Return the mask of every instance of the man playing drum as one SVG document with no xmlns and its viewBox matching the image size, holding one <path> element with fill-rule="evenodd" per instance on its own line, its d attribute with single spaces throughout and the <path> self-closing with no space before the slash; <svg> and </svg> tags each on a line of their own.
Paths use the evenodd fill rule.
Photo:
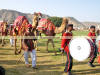
<svg viewBox="0 0 100 75">
<path fill-rule="evenodd" d="M 92 55 L 90 57 L 89 63 L 88 61 L 89 66 L 94 67 L 96 66 L 94 65 L 93 64 L 93 63 L 97 55 L 97 48 L 95 43 L 96 41 L 95 37 L 96 38 L 95 30 L 95 26 L 91 26 L 90 29 L 90 33 L 89 31 L 88 35 L 92 40 L 94 48 Z"/>
<path fill-rule="evenodd" d="M 71 71 L 73 63 L 73 59 L 70 54 L 69 51 L 69 50 L 68 46 L 70 41 L 72 37 L 73 24 L 68 24 L 65 32 L 63 33 L 61 45 L 61 51 L 64 52 L 64 50 L 67 56 L 67 60 L 66 65 L 64 71 L 64 72 L 68 72 L 68 75 L 71 75 Z"/>
</svg>

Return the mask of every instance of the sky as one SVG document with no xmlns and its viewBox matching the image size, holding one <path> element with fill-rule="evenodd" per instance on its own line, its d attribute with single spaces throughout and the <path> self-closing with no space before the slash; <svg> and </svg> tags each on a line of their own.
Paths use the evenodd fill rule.
<svg viewBox="0 0 100 75">
<path fill-rule="evenodd" d="M 66 17 L 73 17 L 80 21 L 89 21 L 100 22 L 100 0 L 0 0 L 0 9 L 8 9 L 15 10 L 26 13 L 30 13 L 39 12 L 50 15 L 51 16 Z"/>
</svg>

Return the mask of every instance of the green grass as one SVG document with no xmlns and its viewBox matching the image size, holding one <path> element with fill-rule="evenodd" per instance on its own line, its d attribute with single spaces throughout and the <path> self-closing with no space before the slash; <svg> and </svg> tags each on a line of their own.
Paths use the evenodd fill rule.
<svg viewBox="0 0 100 75">
<path fill-rule="evenodd" d="M 73 31 L 73 35 L 76 36 L 84 36 L 88 35 L 88 32 L 90 31 L 84 31 L 78 30 L 80 31 Z"/>
<path fill-rule="evenodd" d="M 30 67 L 31 68 L 26 68 L 24 62 L 24 56 L 21 61 L 21 63 L 20 61 L 17 65 L 16 63 L 23 53 L 20 55 L 14 55 L 14 47 L 10 47 L 10 45 L 8 41 L 4 47 L 0 46 L 0 65 L 4 67 L 6 70 L 6 75 L 65 75 L 67 74 L 63 72 L 63 71 L 65 64 L 66 60 L 66 56 L 64 56 L 64 60 L 62 60 L 63 58 L 61 54 L 59 53 L 61 52 L 58 52 L 56 53 L 59 55 L 55 56 L 54 55 L 53 51 L 54 51 L 51 44 L 49 44 L 49 51 L 51 52 L 47 53 L 46 50 L 46 43 L 47 39 L 41 39 L 37 41 L 40 43 L 38 43 L 40 51 L 37 51 L 37 67 L 39 67 L 39 70 L 34 70 Z M 74 60 L 73 67 L 72 71 L 73 75 L 100 75 L 100 66 L 97 62 L 97 59 L 96 59 L 94 64 L 96 65 L 98 65 L 94 68 L 89 67 L 87 63 L 88 63 L 89 59 L 86 60 L 82 62 L 77 62 L 79 61 Z M 84 36 L 88 34 L 88 31 L 73 31 L 73 34 L 76 36 Z M 58 51 L 58 47 L 59 49 L 61 44 L 61 39 L 54 39 L 55 45 L 56 52 L 57 51 Z M 62 34 L 58 34 L 55 36 L 59 36 Z M 29 59 L 31 65 L 31 60 L 29 57 Z M 19 48 L 19 43 L 18 46 Z M 64 65 L 63 63 L 64 61 Z"/>
</svg>

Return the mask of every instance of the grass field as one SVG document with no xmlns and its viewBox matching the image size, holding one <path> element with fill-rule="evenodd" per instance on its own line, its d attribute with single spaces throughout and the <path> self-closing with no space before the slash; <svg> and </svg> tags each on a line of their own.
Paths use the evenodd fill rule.
<svg viewBox="0 0 100 75">
<path fill-rule="evenodd" d="M 0 44 L 0 65 L 4 67 L 6 70 L 6 75 L 67 75 L 67 74 L 63 72 L 64 67 L 65 63 L 64 65 L 63 62 L 62 57 L 58 51 L 57 53 L 58 55 L 56 56 L 54 55 L 52 46 L 51 45 L 50 43 L 49 48 L 49 53 L 46 52 L 46 40 L 48 39 L 40 39 L 39 41 L 39 45 L 38 43 L 40 51 L 37 51 L 37 68 L 38 66 L 39 70 L 34 70 L 30 67 L 31 68 L 26 68 L 24 62 L 24 56 L 21 61 L 21 63 L 20 61 L 17 65 L 16 63 L 23 53 L 23 51 L 21 55 L 14 55 L 14 47 L 10 47 L 10 45 L 11 44 L 7 43 L 6 44 L 3 48 Z M 86 60 L 82 62 L 79 62 L 74 60 L 73 68 L 72 71 L 73 75 L 100 75 L 100 64 L 97 63 L 97 58 L 94 63 L 97 66 L 94 68 L 92 68 L 87 65 L 89 64 L 87 64 L 89 59 Z M 87 32 L 89 31 L 75 31 L 73 32 L 75 36 L 80 35 L 78 36 L 87 35 Z M 61 39 L 54 39 L 55 44 L 56 48 L 56 50 L 57 52 L 59 47 L 60 48 Z M 64 63 L 66 60 L 66 56 L 64 56 Z M 62 34 L 59 34 L 55 36 L 59 36 Z M 29 57 L 29 59 L 31 65 L 31 60 Z"/>
</svg>

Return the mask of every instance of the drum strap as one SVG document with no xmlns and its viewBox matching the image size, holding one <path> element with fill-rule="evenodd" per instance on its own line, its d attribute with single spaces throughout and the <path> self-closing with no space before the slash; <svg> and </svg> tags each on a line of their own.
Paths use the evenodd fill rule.
<svg viewBox="0 0 100 75">
<path fill-rule="evenodd" d="M 93 43 L 94 48 L 96 52 L 97 53 L 98 53 L 98 49 L 95 43 Z"/>
<path fill-rule="evenodd" d="M 67 45 L 67 41 L 66 41 L 64 46 L 64 50 Z"/>
</svg>

